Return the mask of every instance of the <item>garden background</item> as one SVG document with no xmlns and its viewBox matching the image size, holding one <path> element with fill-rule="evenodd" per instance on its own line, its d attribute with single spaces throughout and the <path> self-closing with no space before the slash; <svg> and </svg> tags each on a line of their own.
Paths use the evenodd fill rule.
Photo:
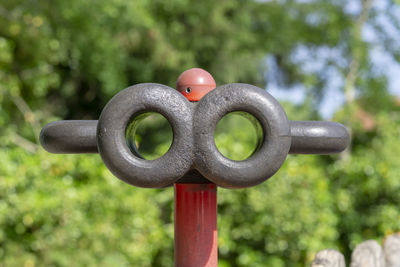
<svg viewBox="0 0 400 267">
<path fill-rule="evenodd" d="M 279 172 L 267 182 L 252 188 L 236 190 L 218 189 L 219 266 L 302 266 L 309 264 L 316 252 L 326 248 L 336 248 L 348 258 L 355 245 L 368 239 L 382 240 L 386 235 L 400 231 L 400 99 L 395 95 L 400 95 L 400 1 L 344 0 L 229 1 L 149 0 L 128 1 L 116 0 L 0 0 L 0 266 L 173 266 L 173 189 L 146 189 L 131 187 L 111 175 L 97 155 L 56 155 L 45 152 L 39 145 L 38 138 L 41 127 L 51 121 L 62 119 L 97 119 L 103 107 L 112 96 L 127 86 L 144 82 L 157 82 L 173 87 L 179 74 L 188 68 L 199 67 L 206 69 L 214 76 L 218 85 L 235 82 L 254 84 L 279 96 L 290 120 L 335 120 L 351 128 L 352 140 L 351 147 L 341 155 L 326 156 L 290 155 Z M 227 119 L 221 129 L 235 129 L 219 133 L 217 140 L 226 155 L 234 157 L 251 149 L 250 130 L 235 119 Z M 153 145 L 142 146 L 143 152 L 154 156 L 165 148 L 168 135 L 163 133 L 165 125 L 154 119 L 149 121 L 136 138 Z"/>
</svg>

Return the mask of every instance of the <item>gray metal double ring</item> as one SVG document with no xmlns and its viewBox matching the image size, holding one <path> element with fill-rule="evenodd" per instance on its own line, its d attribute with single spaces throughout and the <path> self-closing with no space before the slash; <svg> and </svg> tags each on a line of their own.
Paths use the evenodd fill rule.
<svg viewBox="0 0 400 267">
<path fill-rule="evenodd" d="M 180 94 L 175 90 L 162 84 L 139 84 L 128 88 L 120 92 L 111 99 L 102 111 L 97 128 L 97 143 L 101 157 L 106 165 L 115 176 L 130 184 L 143 187 L 163 187 L 171 184 L 185 174 L 192 165 L 193 153 L 192 130 L 192 109 L 190 103 Z M 166 154 L 155 160 L 146 160 L 134 155 L 128 146 L 125 135 L 127 127 L 132 119 L 142 113 L 150 111 L 157 112 L 161 114 L 168 120 L 172 127 L 174 136 L 172 145 Z"/>
<path fill-rule="evenodd" d="M 229 84 L 217 88 L 203 97 L 197 106 L 194 115 L 194 137 L 196 153 L 195 166 L 203 175 L 219 185 L 225 187 L 246 187 L 258 184 L 270 177 L 281 167 L 290 149 L 291 139 L 289 123 L 286 114 L 278 102 L 269 94 L 266 91 L 254 86 L 245 84 Z M 227 114 L 236 111 L 241 111 L 246 112 L 254 116 L 260 123 L 264 132 L 260 147 L 255 152 L 252 156 L 245 160 L 241 161 L 234 161 L 223 156 L 216 147 L 214 139 L 214 132 L 217 124 L 222 117 Z"/>
<path fill-rule="evenodd" d="M 106 165 L 116 177 L 134 186 L 159 188 L 171 185 L 192 170 L 196 170 L 210 181 L 222 187 L 233 188 L 249 187 L 263 182 L 279 170 L 288 153 L 325 154 L 340 152 L 346 148 L 349 142 L 349 135 L 343 125 L 332 122 L 288 121 L 286 114 L 278 102 L 264 90 L 248 84 L 230 84 L 218 87 L 206 95 L 197 103 L 191 103 L 177 91 L 165 85 L 150 83 L 131 86 L 115 95 L 104 108 L 98 121 L 63 121 L 51 123 L 44 127 L 41 134 L 41 143 L 46 150 L 55 153 L 92 153 L 98 151 Z M 264 137 L 258 149 L 247 160 L 235 161 L 224 157 L 217 149 L 214 139 L 214 131 L 219 120 L 226 114 L 235 111 L 248 112 L 255 117 L 261 125 Z M 155 160 L 144 160 L 129 149 L 125 135 L 128 125 L 136 117 L 145 112 L 157 112 L 164 116 L 172 126 L 173 134 L 173 142 L 167 153 Z"/>
</svg>

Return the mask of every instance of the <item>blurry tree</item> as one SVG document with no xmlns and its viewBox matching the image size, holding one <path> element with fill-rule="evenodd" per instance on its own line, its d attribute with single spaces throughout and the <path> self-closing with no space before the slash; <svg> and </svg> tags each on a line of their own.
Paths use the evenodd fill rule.
<svg viewBox="0 0 400 267">
<path fill-rule="evenodd" d="M 93 266 L 172 266 L 173 256 L 172 189 L 150 190 L 133 188 L 112 177 L 97 155 L 50 155 L 39 148 L 37 138 L 42 124 L 57 119 L 97 119 L 104 105 L 115 93 L 131 84 L 156 81 L 173 87 L 180 72 L 191 67 L 201 67 L 211 72 L 218 83 L 243 82 L 263 87 L 273 79 L 283 89 L 301 85 L 306 89 L 307 99 L 302 106 L 284 105 L 290 119 L 318 119 L 318 103 L 331 90 L 333 77 L 340 82 L 338 87 L 355 98 L 334 117 L 351 127 L 353 134 L 351 156 L 291 156 L 276 176 L 260 186 L 242 190 L 219 190 L 220 266 L 302 266 L 310 262 L 315 252 L 328 247 L 339 248 L 348 255 L 354 245 L 367 238 L 381 239 L 382 235 L 400 230 L 398 150 L 400 146 L 399 105 L 387 91 L 387 73 L 377 70 L 372 54 L 379 48 L 396 61 L 400 60 L 397 35 L 399 31 L 398 3 L 390 1 L 351 0 L 317 1 L 200 1 L 178 0 L 167 1 L 75 0 L 66 1 L 2 0 L 0 4 L 0 266 L 70 265 Z M 228 156 L 237 157 L 244 151 L 249 152 L 254 144 L 247 128 L 237 127 L 237 134 L 218 137 Z M 139 133 L 138 141 L 146 139 L 147 144 L 160 143 L 157 147 L 142 145 L 146 156 L 157 156 L 166 146 L 157 124 L 154 120 Z M 375 39 L 364 38 L 365 28 L 376 35 Z M 226 119 L 226 127 L 234 127 L 237 122 Z M 241 146 L 236 145 L 238 136 L 244 140 Z M 274 62 L 275 72 L 267 62 Z"/>
</svg>

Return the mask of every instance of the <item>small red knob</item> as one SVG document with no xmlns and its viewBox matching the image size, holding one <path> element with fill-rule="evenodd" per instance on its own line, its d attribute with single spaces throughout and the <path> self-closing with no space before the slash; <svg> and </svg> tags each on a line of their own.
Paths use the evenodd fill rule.
<svg viewBox="0 0 400 267">
<path fill-rule="evenodd" d="M 200 100 L 203 96 L 216 87 L 216 84 L 214 79 L 210 73 L 200 68 L 193 68 L 183 72 L 179 77 L 176 84 L 176 89 L 186 97 L 190 101 L 195 102 Z"/>
</svg>

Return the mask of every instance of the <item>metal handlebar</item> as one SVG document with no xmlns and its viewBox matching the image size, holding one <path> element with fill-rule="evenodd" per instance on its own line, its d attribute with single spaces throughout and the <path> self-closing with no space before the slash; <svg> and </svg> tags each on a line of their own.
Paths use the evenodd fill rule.
<svg viewBox="0 0 400 267">
<path fill-rule="evenodd" d="M 341 123 L 322 121 L 289 121 L 291 133 L 291 144 L 289 154 L 332 154 L 342 152 L 347 146 L 349 137 L 346 129 Z M 45 150 L 51 153 L 62 154 L 98 153 L 96 134 L 98 120 L 63 120 L 49 123 L 42 129 L 40 137 L 41 143 Z"/>
<path fill-rule="evenodd" d="M 175 89 L 160 84 L 146 83 L 131 86 L 115 95 L 104 108 L 99 120 L 58 121 L 47 124 L 42 130 L 40 137 L 42 146 L 51 153 L 100 153 L 104 162 L 114 175 L 132 185 L 146 187 L 164 187 L 172 184 L 192 170 L 196 170 L 206 178 L 220 186 L 234 188 L 253 186 L 266 180 L 278 171 L 288 154 L 329 154 L 341 152 L 348 146 L 350 137 L 345 127 L 341 124 L 335 122 L 313 121 L 288 121 L 286 114 L 280 104 L 264 90 L 248 84 L 230 84 L 218 87 L 208 93 L 196 104 L 191 103 Z M 264 140 L 256 152 L 248 160 L 236 161 L 225 158 L 216 148 L 214 140 L 214 131 L 217 123 L 226 114 L 235 111 L 250 112 L 260 123 L 264 133 Z M 155 160 L 144 160 L 130 151 L 125 138 L 125 132 L 132 119 L 142 113 L 151 111 L 161 113 L 171 124 L 174 134 L 174 139 L 171 147 L 165 155 Z"/>
</svg>

